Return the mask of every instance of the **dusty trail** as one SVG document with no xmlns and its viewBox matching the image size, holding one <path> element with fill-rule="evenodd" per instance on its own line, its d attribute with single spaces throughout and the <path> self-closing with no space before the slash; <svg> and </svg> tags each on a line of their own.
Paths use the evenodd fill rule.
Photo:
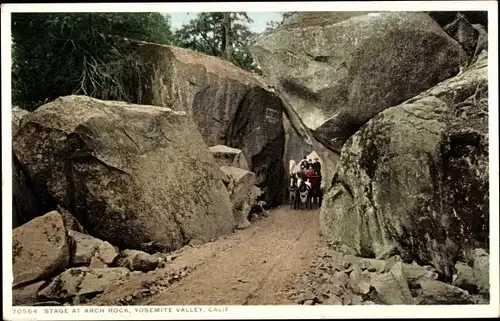
<svg viewBox="0 0 500 321">
<path fill-rule="evenodd" d="M 314 257 L 319 238 L 318 231 L 318 211 L 292 211 L 283 208 L 275 211 L 268 219 L 261 221 L 242 233 L 251 234 L 251 237 L 242 236 L 242 240 L 233 249 L 221 255 L 200 267 L 190 275 L 164 292 L 159 294 L 143 303 L 147 305 L 212 304 L 242 305 L 247 304 L 293 304 L 286 297 L 287 286 L 291 284 L 294 276 L 306 269 Z"/>
<path fill-rule="evenodd" d="M 214 242 L 187 249 L 171 264 L 165 268 L 135 277 L 126 283 L 108 291 L 91 303 L 93 305 L 101 305 L 116 304 L 117 300 L 131 294 L 146 281 L 155 281 L 173 269 L 187 267 L 193 270 L 187 276 L 156 293 L 133 303 L 143 305 L 237 305 L 296 304 L 287 298 L 287 291 L 293 283 L 295 276 L 306 271 L 322 246 L 320 241 L 318 211 L 298 211 L 281 208 L 271 212 L 270 216 L 256 222 L 250 227 Z"/>
</svg>

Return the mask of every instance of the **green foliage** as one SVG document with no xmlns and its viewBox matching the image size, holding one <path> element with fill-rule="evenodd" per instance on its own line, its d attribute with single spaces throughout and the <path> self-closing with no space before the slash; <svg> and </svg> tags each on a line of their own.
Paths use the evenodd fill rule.
<svg viewBox="0 0 500 321">
<path fill-rule="evenodd" d="M 12 91 L 14 104 L 31 111 L 43 103 L 64 95 L 75 94 L 83 94 L 99 98 L 129 101 L 131 90 L 127 90 L 132 78 L 136 78 L 146 67 L 130 53 L 123 53 L 108 39 L 107 35 L 116 35 L 134 39 L 165 44 L 172 44 L 174 36 L 171 29 L 169 16 L 158 13 L 14 13 L 12 17 L 13 56 L 12 73 Z"/>
<path fill-rule="evenodd" d="M 225 41 L 224 25 L 223 24 L 224 20 L 223 13 L 217 12 L 204 12 L 199 14 L 186 25 L 185 25 L 175 33 L 177 40 L 176 45 L 198 51 L 210 55 L 218 57 L 224 57 Z M 250 44 L 256 34 L 251 31 L 248 24 L 253 22 L 251 18 L 244 12 L 231 12 L 233 56 L 233 62 L 238 66 L 244 69 L 253 70 L 254 66 L 254 62 L 248 50 Z"/>
<path fill-rule="evenodd" d="M 249 46 L 256 36 L 249 28 L 249 23 L 253 22 L 245 12 L 230 12 L 230 40 L 225 39 L 224 13 L 212 12 L 199 13 L 198 15 L 174 34 L 171 29 L 170 16 L 157 13 L 12 13 L 12 87 L 13 103 L 25 109 L 33 110 L 44 103 L 65 95 L 81 94 L 103 99 L 141 103 L 143 89 L 150 85 L 147 79 L 142 79 L 143 75 L 151 74 L 152 62 L 143 62 L 129 45 L 125 50 L 123 42 L 113 41 L 109 35 L 163 44 L 169 44 L 192 49 L 212 56 L 225 57 L 226 40 L 232 49 L 230 60 L 236 65 L 245 69 L 259 72 L 248 50 Z"/>
</svg>

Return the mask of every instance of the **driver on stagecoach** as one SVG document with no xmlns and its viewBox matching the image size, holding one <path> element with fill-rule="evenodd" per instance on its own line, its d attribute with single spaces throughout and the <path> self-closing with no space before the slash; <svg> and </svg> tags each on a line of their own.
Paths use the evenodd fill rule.
<svg viewBox="0 0 500 321">
<path fill-rule="evenodd" d="M 317 183 L 318 176 L 317 178 L 316 172 L 313 168 L 312 164 L 305 170 L 305 174 L 309 180 L 312 186 L 316 186 L 318 182 Z"/>
<path fill-rule="evenodd" d="M 321 175 L 321 163 L 319 162 L 319 158 L 315 158 L 313 164 L 313 169 L 315 170 L 316 174 L 317 175 Z"/>
</svg>

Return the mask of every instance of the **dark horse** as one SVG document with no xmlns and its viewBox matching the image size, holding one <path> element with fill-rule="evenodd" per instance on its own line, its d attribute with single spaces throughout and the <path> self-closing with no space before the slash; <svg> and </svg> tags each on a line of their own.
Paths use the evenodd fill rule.
<svg viewBox="0 0 500 321">
<path fill-rule="evenodd" d="M 312 186 L 308 179 L 306 177 L 306 180 L 302 179 L 298 181 L 298 193 L 299 205 L 299 209 L 304 210 L 312 209 L 312 205 L 311 200 L 312 200 L 311 195 Z"/>
<path fill-rule="evenodd" d="M 302 176 L 294 174 L 291 179 L 289 187 L 290 209 L 311 209 L 310 202 L 310 193 L 311 187 L 304 181 Z"/>
<path fill-rule="evenodd" d="M 323 193 L 321 189 L 321 179 L 322 179 L 321 175 L 316 175 L 314 180 L 314 184 L 312 184 L 312 187 L 310 192 L 309 195 L 311 207 L 313 207 L 315 203 L 318 207 L 319 209 L 322 205 Z"/>
<path fill-rule="evenodd" d="M 320 184 L 321 184 L 321 176 L 316 176 L 313 184 L 308 183 L 304 180 L 305 176 L 300 176 L 293 174 L 290 181 L 289 189 L 289 193 L 290 209 L 300 209 L 302 210 L 313 209 L 317 203 L 318 208 L 321 207 L 323 195 Z"/>
</svg>

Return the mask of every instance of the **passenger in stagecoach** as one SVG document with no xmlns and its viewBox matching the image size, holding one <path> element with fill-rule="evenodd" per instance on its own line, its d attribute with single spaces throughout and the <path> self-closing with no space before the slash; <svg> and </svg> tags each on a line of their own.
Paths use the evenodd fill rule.
<svg viewBox="0 0 500 321">
<path fill-rule="evenodd" d="M 312 178 L 316 174 L 314 169 L 313 168 L 312 164 L 310 165 L 309 165 L 307 169 L 306 168 L 305 173 L 308 178 Z"/>
<path fill-rule="evenodd" d="M 315 171 L 317 175 L 321 175 L 321 163 L 319 162 L 319 158 L 315 158 L 313 164 L 313 168 Z"/>
<path fill-rule="evenodd" d="M 306 164 L 305 166 L 303 162 L 300 166 L 300 170 L 297 174 L 298 178 L 302 179 L 300 180 L 305 180 L 306 178 Z"/>
<path fill-rule="evenodd" d="M 299 163 L 299 165 L 302 169 L 302 165 L 303 166 L 307 169 L 310 164 L 307 160 L 307 158 L 305 155 L 304 157 Z"/>
<path fill-rule="evenodd" d="M 316 172 L 313 168 L 313 166 L 309 166 L 311 167 L 305 171 L 305 173 L 307 176 L 312 186 L 315 187 L 320 184 L 319 180 L 319 177 Z"/>
<path fill-rule="evenodd" d="M 308 169 L 306 169 L 304 173 L 308 180 L 310 184 L 310 189 L 308 202 L 309 208 L 313 208 L 314 204 L 321 208 L 322 199 L 321 182 L 321 174 L 318 170 L 318 168 L 320 172 L 321 168 L 317 166 L 319 165 L 318 159 L 315 159 L 315 162 L 311 162 L 311 163 Z"/>
</svg>

